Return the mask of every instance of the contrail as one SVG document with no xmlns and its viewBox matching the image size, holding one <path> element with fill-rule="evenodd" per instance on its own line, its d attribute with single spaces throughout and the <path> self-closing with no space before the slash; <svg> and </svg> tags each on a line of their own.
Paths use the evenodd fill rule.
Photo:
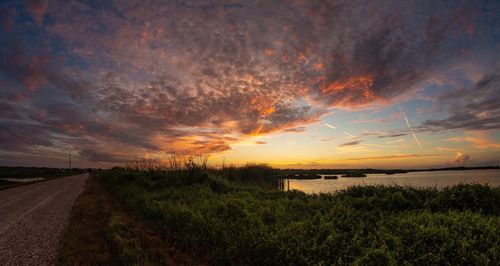
<svg viewBox="0 0 500 266">
<path fill-rule="evenodd" d="M 424 149 L 422 145 L 414 131 L 410 125 L 410 124 L 401 106 L 399 106 L 399 108 L 406 122 L 407 126 L 411 132 L 416 142 L 422 151 L 424 151 Z"/>
<path fill-rule="evenodd" d="M 336 127 L 327 123 L 324 123 L 324 125 L 333 129 L 338 129 Z"/>
<path fill-rule="evenodd" d="M 326 123 L 323 124 L 328 127 L 333 129 L 337 129 L 338 128 L 330 124 Z M 344 134 L 350 137 L 354 138 L 356 137 L 348 132 L 344 131 L 343 132 Z"/>
<path fill-rule="evenodd" d="M 356 137 L 348 132 L 344 131 L 343 132 L 344 134 L 350 137 L 354 138 Z"/>
</svg>

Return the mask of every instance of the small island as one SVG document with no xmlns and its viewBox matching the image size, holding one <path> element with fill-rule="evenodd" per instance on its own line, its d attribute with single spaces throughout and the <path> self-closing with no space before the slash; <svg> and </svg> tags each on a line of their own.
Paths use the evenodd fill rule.
<svg viewBox="0 0 500 266">
<path fill-rule="evenodd" d="M 347 174 L 342 175 L 342 177 L 352 178 L 365 177 L 368 175 L 361 173 L 349 173 Z"/>
<path fill-rule="evenodd" d="M 321 176 L 316 174 L 310 173 L 304 173 L 302 174 L 293 174 L 285 176 L 284 179 L 291 179 L 306 180 L 317 179 L 321 179 Z"/>
</svg>

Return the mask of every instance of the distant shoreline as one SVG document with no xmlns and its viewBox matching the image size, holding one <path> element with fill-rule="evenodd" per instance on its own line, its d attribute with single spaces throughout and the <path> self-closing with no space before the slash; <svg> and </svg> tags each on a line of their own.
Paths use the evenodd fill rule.
<svg viewBox="0 0 500 266">
<path fill-rule="evenodd" d="M 365 176 L 368 174 L 386 174 L 388 175 L 415 172 L 421 172 L 444 171 L 456 171 L 479 170 L 496 170 L 500 169 L 500 166 L 484 166 L 482 167 L 453 167 L 439 168 L 417 169 L 374 169 L 370 168 L 360 169 L 282 169 L 278 170 L 280 174 L 281 178 L 288 179 L 317 179 L 321 178 L 320 175 L 344 175 L 348 177 L 354 176 L 361 177 Z"/>
</svg>

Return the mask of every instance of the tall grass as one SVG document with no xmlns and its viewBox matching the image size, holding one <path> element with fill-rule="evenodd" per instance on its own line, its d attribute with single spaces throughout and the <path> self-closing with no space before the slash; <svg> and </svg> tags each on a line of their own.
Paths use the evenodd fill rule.
<svg viewBox="0 0 500 266">
<path fill-rule="evenodd" d="M 179 157 L 174 154 L 169 156 L 166 160 L 154 159 L 147 159 L 132 161 L 125 164 L 125 169 L 132 171 L 167 172 L 167 171 L 171 172 L 180 171 L 206 170 L 208 168 L 207 165 L 208 157 L 203 156 L 199 156 Z"/>
<path fill-rule="evenodd" d="M 254 183 L 264 185 L 277 186 L 279 183 L 276 170 L 267 164 L 249 163 L 242 166 L 228 165 L 224 164 L 220 167 L 208 166 L 208 157 L 204 156 L 198 156 L 180 157 L 173 154 L 165 160 L 153 159 L 133 161 L 126 164 L 124 170 L 130 172 L 147 172 L 155 176 L 161 175 L 164 176 L 172 176 L 178 179 L 183 179 L 187 182 L 192 179 L 198 179 L 207 180 L 208 174 L 216 175 L 232 181 L 250 183 Z"/>
</svg>

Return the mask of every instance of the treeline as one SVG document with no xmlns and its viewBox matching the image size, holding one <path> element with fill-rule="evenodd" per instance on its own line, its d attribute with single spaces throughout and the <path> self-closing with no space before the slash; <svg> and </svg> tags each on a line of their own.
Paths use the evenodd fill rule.
<svg viewBox="0 0 500 266">
<path fill-rule="evenodd" d="M 82 169 L 71 169 L 71 171 L 66 168 L 58 168 L 36 167 L 18 167 L 0 166 L 0 178 L 30 178 L 39 177 L 46 178 L 66 176 L 70 174 L 77 174 L 85 171 Z"/>
</svg>

